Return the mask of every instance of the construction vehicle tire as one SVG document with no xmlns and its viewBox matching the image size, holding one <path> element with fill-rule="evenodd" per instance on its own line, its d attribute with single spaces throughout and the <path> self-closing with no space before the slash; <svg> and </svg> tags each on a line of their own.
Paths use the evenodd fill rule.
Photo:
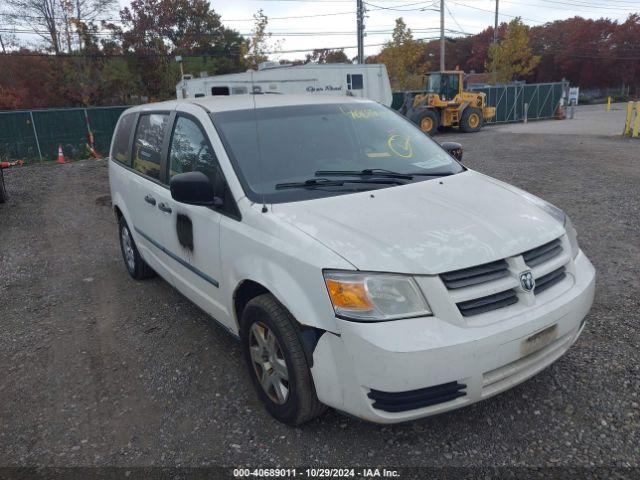
<svg viewBox="0 0 640 480">
<path fill-rule="evenodd" d="M 478 132 L 481 128 L 483 123 L 483 117 L 482 112 L 479 108 L 469 107 L 463 111 L 460 121 L 460 126 L 462 131 L 466 133 Z"/>
<path fill-rule="evenodd" d="M 7 198 L 7 197 L 2 170 L 0 168 L 0 204 L 6 202 Z"/>
<path fill-rule="evenodd" d="M 419 127 L 421 131 L 431 136 L 437 132 L 439 125 L 439 115 L 435 110 L 431 109 L 423 109 L 418 111 L 412 116 L 411 120 Z"/>
</svg>

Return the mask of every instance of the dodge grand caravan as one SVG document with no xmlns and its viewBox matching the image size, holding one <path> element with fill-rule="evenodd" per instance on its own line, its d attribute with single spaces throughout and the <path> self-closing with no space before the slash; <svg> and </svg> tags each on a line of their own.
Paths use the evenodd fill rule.
<svg viewBox="0 0 640 480">
<path fill-rule="evenodd" d="M 238 338 L 258 396 L 275 419 L 297 425 L 318 416 L 327 406 L 376 423 L 395 423 L 463 407 L 508 389 L 547 367 L 565 353 L 580 335 L 594 296 L 595 269 L 579 247 L 571 220 L 560 209 L 519 189 L 467 168 L 402 116 L 374 102 L 351 98 L 254 95 L 174 101 L 130 108 L 120 117 L 112 143 L 109 165 L 110 185 L 125 266 L 132 277 L 139 280 L 157 273 Z"/>
</svg>

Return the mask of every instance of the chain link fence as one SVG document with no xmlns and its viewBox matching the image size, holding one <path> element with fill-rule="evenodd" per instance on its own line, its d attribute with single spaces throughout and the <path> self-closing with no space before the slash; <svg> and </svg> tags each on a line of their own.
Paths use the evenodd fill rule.
<svg viewBox="0 0 640 480">
<path fill-rule="evenodd" d="M 21 159 L 27 162 L 56 160 L 58 152 L 58 145 L 62 146 L 65 157 L 73 159 L 88 158 L 89 130 L 93 133 L 95 150 L 103 155 L 107 155 L 115 126 L 120 115 L 127 107 L 122 107 L 100 107 L 57 109 L 10 111 L 0 111 L 0 159 L 8 161 Z"/>
</svg>

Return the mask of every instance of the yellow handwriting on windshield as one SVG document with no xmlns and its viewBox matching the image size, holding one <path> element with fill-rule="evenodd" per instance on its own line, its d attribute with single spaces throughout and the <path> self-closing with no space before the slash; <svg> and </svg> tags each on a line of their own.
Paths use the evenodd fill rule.
<svg viewBox="0 0 640 480">
<path fill-rule="evenodd" d="M 376 110 L 367 108 L 363 109 L 345 110 L 341 107 L 340 108 L 341 112 L 355 120 L 362 119 L 366 119 L 377 118 L 381 116 L 380 112 Z"/>
<path fill-rule="evenodd" d="M 409 158 L 413 157 L 413 151 L 412 147 L 411 140 L 408 136 L 396 134 L 393 134 L 388 137 L 387 144 L 390 150 L 396 155 L 403 158 Z"/>
</svg>

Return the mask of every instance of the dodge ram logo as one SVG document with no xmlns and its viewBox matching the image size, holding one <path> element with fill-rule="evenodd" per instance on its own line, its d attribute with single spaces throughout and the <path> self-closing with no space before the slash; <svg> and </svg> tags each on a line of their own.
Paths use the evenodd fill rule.
<svg viewBox="0 0 640 480">
<path fill-rule="evenodd" d="M 534 279 L 531 271 L 525 271 L 520 274 L 520 282 L 522 289 L 526 292 L 531 292 L 535 287 L 535 279 Z"/>
</svg>

